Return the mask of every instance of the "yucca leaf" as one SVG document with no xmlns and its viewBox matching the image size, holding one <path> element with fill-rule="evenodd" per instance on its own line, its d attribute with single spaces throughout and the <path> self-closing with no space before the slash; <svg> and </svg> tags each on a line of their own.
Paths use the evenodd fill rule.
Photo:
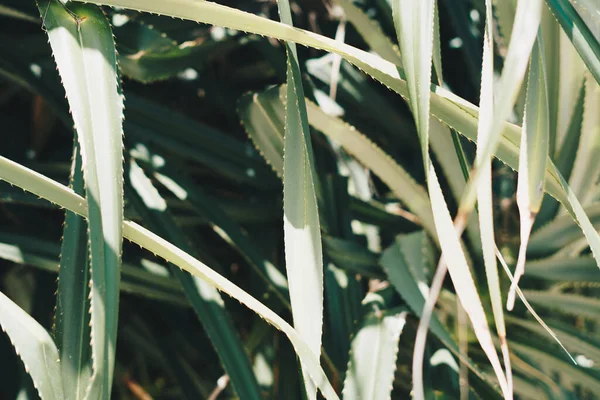
<svg viewBox="0 0 600 400">
<path fill-rule="evenodd" d="M 536 36 L 541 18 L 542 5 L 540 0 L 520 0 L 517 6 L 511 39 L 500 80 L 498 83 L 497 100 L 494 105 L 490 121 L 486 125 L 484 130 L 479 133 L 486 137 L 485 146 L 477 150 L 482 155 L 476 161 L 473 172 L 459 206 L 459 217 L 464 218 L 473 209 L 476 190 L 479 185 L 481 173 L 486 172 L 486 166 L 489 158 L 495 151 L 502 135 L 502 122 L 510 114 L 520 90 L 527 66 L 527 61 Z"/>
<path fill-rule="evenodd" d="M 576 352 L 594 361 L 595 363 L 600 362 L 600 342 L 591 336 L 573 329 L 563 324 L 551 323 L 552 328 L 559 340 L 567 347 L 571 348 L 573 352 Z M 547 333 L 543 327 L 536 323 L 513 317 L 508 317 L 507 320 L 510 324 L 515 325 L 537 334 L 540 336 L 546 336 Z"/>
<path fill-rule="evenodd" d="M 62 246 L 60 252 L 60 261 L 55 319 L 55 335 L 61 360 L 61 370 L 66 398 L 77 400 L 84 398 L 92 375 L 92 364 L 90 344 L 90 307 L 89 290 L 90 271 L 87 235 L 87 222 L 80 216 L 70 211 L 66 211 Z M 74 192 L 80 195 L 84 195 L 84 187 L 82 171 L 82 162 L 79 147 L 76 143 L 74 148 L 70 182 L 70 186 Z"/>
<path fill-rule="evenodd" d="M 337 237 L 327 236 L 323 236 L 323 244 L 325 253 L 331 258 L 335 265 L 346 270 L 350 273 L 359 274 L 366 277 L 378 278 L 382 278 L 383 273 L 378 265 L 378 255 L 361 246 L 355 242 Z"/>
<path fill-rule="evenodd" d="M 583 103 L 583 117 L 581 123 L 581 134 L 576 157 L 572 166 L 572 171 L 569 183 L 571 188 L 583 206 L 591 205 L 592 200 L 595 194 L 593 189 L 595 184 L 600 176 L 600 169 L 596 157 L 600 148 L 600 113 L 597 112 L 600 108 L 600 85 L 589 74 L 585 74 L 584 83 L 585 87 L 585 91 Z"/>
<path fill-rule="evenodd" d="M 420 139 L 426 179 L 432 206 L 433 216 L 438 237 L 443 238 L 440 242 L 442 253 L 440 265 L 426 303 L 415 341 L 413 364 L 413 387 L 415 399 L 421 400 L 425 398 L 422 373 L 425 344 L 429 321 L 447 266 L 458 296 L 473 325 L 475 333 L 495 372 L 505 397 L 512 398 L 512 390 L 506 378 L 494 347 L 484 311 L 467 262 L 459 237 L 465 227 L 455 229 L 434 168 L 429 156 L 430 91 L 433 38 L 434 1 L 395 0 L 393 4 L 394 18 L 408 85 L 409 99 Z M 491 153 L 484 153 L 483 157 L 491 158 Z M 470 183 L 466 190 L 468 194 Z"/>
<path fill-rule="evenodd" d="M 581 230 L 575 221 L 569 216 L 558 216 L 551 222 L 539 229 L 531 235 L 528 248 L 528 255 L 537 257 L 551 254 L 559 250 L 582 237 Z M 585 212 L 589 217 L 590 222 L 596 230 L 600 226 L 600 205 L 596 204 L 585 208 Z"/>
<path fill-rule="evenodd" d="M 555 155 L 561 151 L 561 145 L 565 142 L 568 130 L 572 123 L 573 117 L 577 109 L 577 105 L 581 94 L 580 89 L 583 84 L 586 68 L 584 63 L 578 55 L 576 50 L 565 33 L 562 29 L 559 36 L 560 56 L 560 85 L 558 99 L 557 131 Z"/>
<path fill-rule="evenodd" d="M 401 67 L 402 67 L 402 59 L 400 55 L 398 47 L 394 45 L 387 35 L 381 30 L 380 26 L 359 8 L 350 0 L 334 0 L 343 9 L 345 16 L 358 32 L 365 40 L 371 49 L 385 59 Z"/>
<path fill-rule="evenodd" d="M 236 299 L 259 315 L 272 325 L 286 334 L 313 380 L 326 399 L 339 399 L 328 379 L 311 349 L 300 336 L 297 331 L 284 320 L 267 307 L 227 279 L 177 247 L 153 233 L 133 222 L 125 220 L 123 224 L 123 233 L 124 237 L 205 281 Z M 18 182 L 20 187 L 85 217 L 89 216 L 85 200 L 64 186 L 19 164 L 0 156 L 0 178 L 14 184 Z"/>
<path fill-rule="evenodd" d="M 163 106 L 134 95 L 128 95 L 127 102 L 127 119 L 124 124 L 127 134 L 169 150 L 188 159 L 198 162 L 233 180 L 266 190 L 280 190 L 279 182 L 255 151 L 251 151 L 246 144 L 209 126 L 194 120 L 180 113 L 170 110 Z"/>
<path fill-rule="evenodd" d="M 429 202 L 426 191 L 413 180 L 411 176 L 387 154 L 356 129 L 340 119 L 325 113 L 315 104 L 307 100 L 306 105 L 310 124 L 315 128 L 339 144 L 351 155 L 374 172 L 382 181 L 388 185 L 396 197 L 405 203 L 412 212 L 416 214 L 420 222 L 429 233 L 435 236 L 435 230 Z M 260 94 L 242 96 L 239 107 L 242 120 L 252 139 L 263 150 L 263 154 L 271 165 L 277 165 L 281 159 L 281 154 L 276 144 L 281 136 L 281 128 L 282 100 L 276 96 L 277 91 L 281 97 L 285 87 L 278 88 L 272 88 Z"/>
<path fill-rule="evenodd" d="M 241 398 L 256 399 L 261 399 L 260 389 L 254 375 L 247 355 L 242 344 L 224 307 L 224 303 L 217 290 L 206 282 L 175 267 L 172 270 L 181 283 L 188 298 L 209 336 L 227 372 L 231 379 L 237 393 Z M 135 203 L 139 212 L 145 214 L 143 220 L 155 231 L 160 233 L 170 240 L 174 244 L 192 254 L 194 253 L 180 228 L 176 226 L 172 218 L 168 213 L 166 203 L 144 172 L 133 160 L 129 166 L 129 177 L 128 184 L 136 191 L 129 200 Z"/>
<path fill-rule="evenodd" d="M 111 29 L 105 15 L 96 5 L 69 4 L 69 11 L 59 2 L 40 0 L 37 5 L 44 18 L 50 41 L 71 109 L 81 150 L 83 170 L 89 214 L 89 235 L 91 262 L 92 357 L 93 373 L 89 389 L 90 397 L 106 399 L 110 397 L 112 386 L 118 318 L 119 290 L 122 238 L 123 204 L 123 170 L 122 163 L 123 153 L 122 134 L 123 99 L 119 91 L 119 81 L 114 41 Z"/>
<path fill-rule="evenodd" d="M 548 141 L 548 154 L 552 157 L 556 152 L 557 130 L 558 124 L 560 100 L 559 95 L 560 90 L 561 66 L 561 47 L 560 36 L 561 32 L 560 27 L 550 11 L 547 7 L 543 7 L 541 24 L 540 29 L 543 40 L 542 41 L 543 46 L 542 53 L 544 56 L 544 67 L 546 71 L 546 80 L 548 104 L 548 118 L 549 122 Z"/>
<path fill-rule="evenodd" d="M 600 84 L 600 45 L 598 40 L 590 30 L 590 29 L 568 0 L 545 0 L 548 6 L 573 44 L 575 48 L 598 84 Z"/>
<path fill-rule="evenodd" d="M 558 112 L 555 142 L 561 141 L 556 152 L 554 152 L 556 161 L 556 167 L 564 176 L 566 180 L 569 180 L 571 175 L 577 154 L 580 140 L 584 106 L 585 88 L 585 80 L 582 80 L 578 85 L 580 89 L 571 114 L 569 124 L 564 133 L 560 127 L 562 112 Z M 552 198 L 546 195 L 534 225 L 534 229 L 547 223 L 556 216 L 558 208 L 558 203 Z M 559 106 L 565 100 L 561 97 Z"/>
<path fill-rule="evenodd" d="M 94 3 L 135 9 L 178 17 L 237 29 L 248 30 L 254 33 L 266 35 L 283 40 L 287 40 L 336 53 L 362 69 L 374 78 L 404 97 L 408 96 L 406 83 L 401 79 L 403 72 L 392 64 L 378 57 L 320 35 L 294 28 L 292 29 L 279 23 L 210 2 L 193 2 L 189 0 L 172 0 L 167 3 L 154 0 L 94 0 Z M 475 140 L 478 111 L 477 107 L 441 88 L 432 85 L 431 113 L 471 140 Z M 518 169 L 518 151 L 520 135 L 519 127 L 503 121 L 500 131 L 504 134 L 495 155 L 514 169 Z M 587 217 L 581 213 L 575 214 L 573 208 L 577 203 L 577 198 L 568 196 L 566 187 L 561 180 L 554 164 L 550 163 L 546 174 L 548 192 L 563 204 L 575 219 L 579 219 L 582 224 L 587 226 Z M 600 240 L 591 234 L 589 238 L 593 241 Z"/>
<path fill-rule="evenodd" d="M 400 336 L 406 322 L 407 311 L 382 314 L 378 316 L 377 312 L 366 315 L 352 341 L 350 356 L 343 392 L 344 399 L 364 399 L 383 400 L 391 398 L 392 384 L 394 379 Z"/>
<path fill-rule="evenodd" d="M 209 59 L 216 54 L 222 54 L 240 45 L 233 40 L 227 40 L 219 41 L 211 40 L 200 43 L 186 42 L 179 44 L 155 28 L 140 21 L 129 21 L 124 25 L 115 29 L 115 34 L 118 39 L 119 55 L 119 64 L 124 75 L 144 83 L 167 79 L 175 77 L 181 72 L 188 68 L 194 68 L 200 70 Z"/>
<path fill-rule="evenodd" d="M 0 258 L 19 264 L 31 266 L 49 272 L 55 273 L 59 272 L 59 261 L 60 247 L 51 242 L 44 241 L 29 237 L 22 237 L 14 234 L 0 233 Z M 188 305 L 183 295 L 181 287 L 178 282 L 172 279 L 154 274 L 145 270 L 140 266 L 136 266 L 126 263 L 122 263 L 122 279 L 120 283 L 120 288 L 122 292 L 160 301 L 163 301 L 180 306 Z M 143 265 L 149 260 L 142 260 Z"/>
<path fill-rule="evenodd" d="M 283 175 L 283 158 L 284 138 L 283 131 L 285 115 L 283 106 L 280 99 L 280 90 L 273 88 L 260 93 L 248 93 L 240 97 L 238 101 L 238 113 L 245 129 L 254 144 L 266 161 L 281 178 Z"/>
<path fill-rule="evenodd" d="M 289 299 L 288 284 L 284 275 L 267 259 L 261 254 L 257 247 L 239 225 L 232 221 L 216 202 L 205 194 L 187 178 L 165 167 L 154 173 L 155 179 L 182 200 L 186 200 L 199 213 L 203 214 L 209 221 L 220 236 L 230 244 L 237 248 L 241 256 L 245 258 L 286 308 L 290 308 Z"/>
<path fill-rule="evenodd" d="M 597 268 L 595 260 L 591 257 L 582 257 L 573 258 L 563 258 L 553 257 L 545 259 L 539 259 L 534 261 L 530 261 L 525 265 L 529 275 L 536 278 L 550 281 L 585 282 L 600 282 L 600 273 Z"/>
<path fill-rule="evenodd" d="M 520 170 L 517 191 L 517 201 L 520 217 L 520 245 L 518 258 L 513 281 L 507 298 L 507 308 L 510 312 L 514 306 L 515 291 L 521 277 L 525 272 L 525 266 L 527 246 L 534 221 L 541 207 L 544 193 L 544 177 L 549 151 L 550 122 L 548 92 L 548 85 L 546 72 L 543 36 L 540 33 L 533 47 L 530 62 L 526 102 L 523 124 L 523 130 L 520 151 Z"/>
<path fill-rule="evenodd" d="M 421 231 L 397 237 L 393 245 L 383 252 L 380 262 L 387 275 L 390 282 L 416 315 L 421 318 L 423 311 L 426 297 L 429 291 L 429 278 L 434 271 L 433 246 L 427 235 Z M 477 378 L 473 384 L 479 382 L 488 388 L 493 387 L 494 393 L 498 394 L 495 384 L 467 357 L 459 352 L 458 345 L 434 313 L 429 328 L 436 337 L 457 357 L 464 362 Z"/>
<path fill-rule="evenodd" d="M 509 351 L 506 341 L 506 332 L 503 309 L 502 296 L 495 252 L 496 248 L 493 211 L 491 155 L 486 159 L 481 158 L 487 156 L 482 152 L 490 139 L 491 126 L 494 116 L 494 62 L 493 21 L 492 4 L 491 0 L 486 0 L 485 28 L 481 76 L 480 103 L 480 115 L 478 127 L 476 162 L 481 162 L 482 167 L 481 180 L 477 189 L 477 198 L 482 249 L 486 278 L 489 290 L 494 320 L 501 347 L 506 375 L 508 391 L 512 393 L 512 374 Z"/>
<path fill-rule="evenodd" d="M 321 352 L 323 321 L 323 258 L 319 217 L 315 187 L 316 173 L 313 158 L 311 140 L 299 61 L 295 44 L 287 42 L 286 46 L 287 62 L 287 77 L 285 109 L 284 159 L 283 164 L 284 207 L 284 234 L 286 266 L 294 326 L 318 359 Z M 281 22 L 292 27 L 293 25 L 289 0 L 277 0 Z M 302 365 L 307 398 L 316 399 L 316 382 L 311 381 L 310 376 Z"/>
<path fill-rule="evenodd" d="M 34 386 L 43 400 L 56 400 L 65 399 L 59 354 L 56 345 L 47 331 L 34 319 L 0 291 L 0 327 L 9 337 L 17 353 L 23 362 L 28 373 L 32 378 Z"/>
<path fill-rule="evenodd" d="M 552 310 L 556 310 L 569 315 L 585 317 L 595 319 L 599 319 L 600 303 L 597 299 L 576 294 L 545 291 L 523 290 L 523 293 L 530 302 Z"/>
<path fill-rule="evenodd" d="M 555 356 L 552 352 L 547 349 L 539 348 L 539 344 L 530 337 L 518 343 L 515 341 L 510 342 L 510 346 L 516 353 L 524 355 L 536 362 L 540 369 L 544 371 L 548 374 L 555 373 L 559 373 L 561 386 L 573 391 L 575 385 L 581 385 L 592 390 L 593 393 L 597 393 L 600 389 L 599 376 L 595 371 L 585 370 L 582 368 L 574 365 Z"/>
</svg>

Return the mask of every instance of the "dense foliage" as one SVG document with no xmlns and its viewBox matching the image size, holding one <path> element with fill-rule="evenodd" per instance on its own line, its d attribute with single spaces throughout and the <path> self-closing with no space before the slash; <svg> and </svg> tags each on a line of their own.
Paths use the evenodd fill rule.
<svg viewBox="0 0 600 400">
<path fill-rule="evenodd" d="M 0 398 L 257 399 L 343 398 L 348 399 L 512 399 L 561 399 L 597 399 L 600 392 L 600 289 L 600 162 L 600 7 L 595 0 L 269 0 L 204 2 L 196 0 L 96 0 L 89 3 L 49 0 L 0 0 L 0 327 Z"/>
</svg>

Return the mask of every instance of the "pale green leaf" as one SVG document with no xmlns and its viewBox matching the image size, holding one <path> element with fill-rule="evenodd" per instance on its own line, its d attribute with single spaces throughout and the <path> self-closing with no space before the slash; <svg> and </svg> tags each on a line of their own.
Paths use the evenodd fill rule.
<svg viewBox="0 0 600 400">
<path fill-rule="evenodd" d="M 323 259 L 320 226 L 315 186 L 316 175 L 312 152 L 312 147 L 299 61 L 295 44 L 287 42 L 286 46 L 287 60 L 287 77 L 285 111 L 284 159 L 283 163 L 284 217 L 284 228 L 285 260 L 294 326 L 318 360 L 321 353 L 321 346 L 323 323 Z M 277 0 L 282 23 L 293 26 L 289 0 Z M 307 398 L 316 399 L 317 387 L 306 370 L 306 366 L 302 365 Z"/>
<path fill-rule="evenodd" d="M 544 177 L 549 151 L 550 120 L 549 111 L 548 88 L 545 63 L 543 36 L 538 33 L 538 38 L 534 45 L 531 56 L 529 71 L 527 92 L 520 151 L 520 171 L 518 179 L 517 196 L 517 201 L 520 217 L 520 248 L 513 282 L 507 300 L 507 308 L 511 311 L 514 306 L 515 296 L 515 290 L 521 277 L 525 272 L 525 266 L 527 246 L 535 218 L 540 210 L 544 193 Z"/>
<path fill-rule="evenodd" d="M 381 29 L 378 23 L 372 20 L 359 8 L 350 0 L 334 0 L 343 9 L 345 16 L 351 24 L 355 27 L 357 31 L 364 39 L 371 49 L 385 59 L 401 67 L 402 67 L 402 59 L 398 48 Z"/>
<path fill-rule="evenodd" d="M 392 386 L 396 369 L 396 363 L 400 336 L 406 322 L 407 311 L 379 316 L 375 313 L 367 315 L 363 321 L 351 344 L 350 358 L 344 384 L 343 397 L 348 400 L 361 399 L 384 400 L 391 398 Z"/>
<path fill-rule="evenodd" d="M 546 0 L 547 4 L 564 31 L 573 44 L 579 55 L 586 65 L 594 78 L 600 85 L 600 45 L 599 40 L 590 29 L 590 28 L 577 12 L 569 0 Z M 597 15 L 591 17 L 597 19 Z M 592 9 L 587 11 L 593 12 Z"/>
<path fill-rule="evenodd" d="M 109 23 L 101 9 L 94 5 L 69 4 L 69 11 L 60 3 L 43 0 L 37 4 L 41 14 L 45 16 L 45 22 L 54 55 L 70 105 L 82 155 L 84 176 L 89 214 L 89 236 L 92 271 L 91 298 L 92 320 L 92 353 L 93 375 L 91 379 L 89 394 L 95 398 L 109 399 L 111 393 L 117 332 L 123 211 L 123 158 L 122 129 L 123 101 L 119 89 L 119 81 L 114 40 Z"/>
<path fill-rule="evenodd" d="M 476 162 L 482 162 L 481 180 L 477 189 L 477 199 L 479 206 L 479 225 L 486 278 L 489 290 L 494 320 L 499 339 L 505 367 L 508 391 L 512 393 L 512 373 L 509 352 L 506 341 L 506 330 L 504 320 L 500 282 L 495 254 L 496 250 L 493 209 L 491 155 L 483 155 L 483 150 L 490 139 L 491 126 L 494 116 L 494 54 L 492 0 L 486 0 L 486 6 L 485 29 L 481 78 L 480 101 L 480 115 L 478 127 Z M 487 160 L 482 158 L 488 156 Z"/>
<path fill-rule="evenodd" d="M 32 380 L 42 400 L 60 400 L 65 398 L 63 387 L 58 350 L 49 333 L 36 321 L 0 291 L 0 328 L 7 334 L 16 350 Z"/>
</svg>

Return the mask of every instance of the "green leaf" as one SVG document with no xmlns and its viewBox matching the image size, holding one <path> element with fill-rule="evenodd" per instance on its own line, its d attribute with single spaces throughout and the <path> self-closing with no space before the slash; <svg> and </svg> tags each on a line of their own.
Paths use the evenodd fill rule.
<svg viewBox="0 0 600 400">
<path fill-rule="evenodd" d="M 402 80 L 403 72 L 392 64 L 376 56 L 320 35 L 294 28 L 247 13 L 210 2 L 197 2 L 189 0 L 178 0 L 178 7 L 172 7 L 170 2 L 134 0 L 94 0 L 94 3 L 135 9 L 161 14 L 248 31 L 329 51 L 334 52 L 362 69 L 372 77 L 404 97 L 408 96 L 406 82 Z M 475 140 L 478 114 L 477 107 L 441 88 L 433 85 L 431 97 L 431 110 L 432 114 L 471 140 Z M 600 237 L 590 230 L 587 218 L 583 212 L 574 212 L 578 202 L 575 196 L 569 196 L 566 183 L 561 180 L 560 174 L 550 161 L 546 176 L 548 192 L 563 204 L 572 216 L 584 226 L 588 239 L 594 243 L 595 253 L 600 254 Z M 494 153 L 497 157 L 514 169 L 518 169 L 518 151 L 520 135 L 519 128 L 500 119 L 500 131 L 502 135 L 499 146 Z"/>
<path fill-rule="evenodd" d="M 583 103 L 583 117 L 581 123 L 581 131 L 577 155 L 572 166 L 572 173 L 569 182 L 570 187 L 581 202 L 582 206 L 587 206 L 591 204 L 595 196 L 594 185 L 600 177 L 600 167 L 597 161 L 597 155 L 600 150 L 600 113 L 597 112 L 600 107 L 600 86 L 589 74 L 585 74 L 584 84 L 585 86 L 585 93 Z"/>
<path fill-rule="evenodd" d="M 406 322 L 407 312 L 402 312 L 379 315 L 372 313 L 365 317 L 351 344 L 350 359 L 344 384 L 343 395 L 345 399 L 364 399 L 383 400 L 391 398 L 392 386 L 396 369 L 396 363 L 400 336 Z"/>
<path fill-rule="evenodd" d="M 40 324 L 0 291 L 0 326 L 10 339 L 32 380 L 42 400 L 58 400 L 65 399 L 58 350 L 50 335 Z"/>
<path fill-rule="evenodd" d="M 372 20 L 359 8 L 350 0 L 334 0 L 343 10 L 345 16 L 348 20 L 355 28 L 372 50 L 378 54 L 383 58 L 401 67 L 402 67 L 402 59 L 398 48 L 381 29 L 378 23 Z"/>
<path fill-rule="evenodd" d="M 270 289 L 286 308 L 290 309 L 288 286 L 285 276 L 267 259 L 261 253 L 256 245 L 242 228 L 228 217 L 215 201 L 208 196 L 191 181 L 180 173 L 176 173 L 167 167 L 163 167 L 160 172 L 154 172 L 154 177 L 168 190 L 183 200 L 188 201 L 195 211 L 205 216 L 218 234 L 226 241 L 237 249 L 242 257 L 244 257 Z"/>
<path fill-rule="evenodd" d="M 529 242 L 528 251 L 529 256 L 537 257 L 551 254 L 561 249 L 571 243 L 582 237 L 580 228 L 574 220 L 568 216 L 560 216 L 549 223 L 532 234 Z M 589 221 L 597 230 L 600 225 L 600 205 L 596 204 L 586 208 L 585 212 L 589 217 Z"/>
<path fill-rule="evenodd" d="M 168 79 L 175 77 L 181 72 L 188 68 L 202 69 L 203 64 L 210 61 L 210 57 L 216 54 L 222 54 L 229 51 L 239 45 L 233 40 L 225 40 L 220 42 L 212 40 L 204 41 L 200 43 L 192 42 L 176 43 L 154 27 L 147 25 L 140 21 L 128 21 L 125 25 L 115 29 L 115 34 L 118 39 L 119 55 L 119 64 L 124 75 L 145 83 Z"/>
<path fill-rule="evenodd" d="M 553 257 L 545 259 L 539 259 L 534 261 L 530 261 L 525 265 L 529 276 L 550 281 L 587 282 L 600 282 L 600 273 L 597 268 L 595 260 L 591 257 L 564 258 Z"/>
<path fill-rule="evenodd" d="M 280 91 L 273 88 L 260 93 L 248 93 L 240 97 L 238 101 L 238 112 L 241 121 L 246 131 L 256 147 L 267 162 L 281 178 L 283 175 L 283 156 L 284 140 L 283 129 L 285 116 L 283 107 L 280 100 Z"/>
<path fill-rule="evenodd" d="M 124 237 L 183 269 L 200 278 L 239 301 L 286 335 L 294 347 L 298 356 L 315 383 L 326 399 L 339 399 L 323 371 L 317 358 L 295 329 L 274 312 L 230 281 L 190 255 L 153 233 L 133 222 L 125 220 L 123 224 L 123 233 Z M 25 167 L 0 156 L 0 179 L 15 184 L 24 189 L 72 211 L 84 217 L 89 216 L 85 200 L 64 186 L 48 178 Z"/>
<path fill-rule="evenodd" d="M 522 290 L 525 297 L 532 303 L 570 315 L 590 318 L 595 319 L 600 319 L 600 303 L 597 299 L 575 294 L 561 293 L 546 291 Z"/>
<path fill-rule="evenodd" d="M 348 240 L 337 237 L 327 236 L 323 236 L 323 244 L 325 253 L 329 256 L 335 265 L 346 270 L 350 273 L 363 275 L 370 278 L 381 279 L 384 275 L 378 264 L 378 255 L 372 252 L 353 241 Z"/>
<path fill-rule="evenodd" d="M 393 245 L 383 252 L 380 263 L 388 276 L 389 281 L 415 314 L 421 319 L 425 302 L 425 298 L 429 290 L 429 278 L 435 266 L 433 258 L 433 246 L 426 234 L 421 231 L 397 237 Z M 473 384 L 480 387 L 484 386 L 488 390 L 493 386 L 493 392 L 497 394 L 496 383 L 492 384 L 490 378 L 483 374 L 475 364 L 459 351 L 458 345 L 434 313 L 429 328 L 436 337 L 457 357 L 464 362 L 477 378 Z"/>
<path fill-rule="evenodd" d="M 253 373 L 249 359 L 230 318 L 225 309 L 223 301 L 217 290 L 206 282 L 175 267 L 172 270 L 181 283 L 188 298 L 209 336 L 228 374 L 237 393 L 242 399 L 261 399 L 260 389 Z M 147 223 L 149 227 L 163 235 L 176 245 L 194 256 L 193 248 L 188 243 L 184 234 L 168 213 L 166 203 L 144 172 L 133 160 L 129 166 L 129 177 L 128 181 L 135 193 L 129 199 L 144 216 L 143 221 Z"/>
<path fill-rule="evenodd" d="M 565 324 L 555 323 L 551 323 L 551 327 L 560 341 L 565 346 L 570 348 L 580 354 L 592 360 L 596 363 L 600 362 L 600 342 L 591 336 L 572 328 Z M 508 317 L 507 319 L 510 324 L 519 326 L 540 336 L 546 336 L 547 333 L 545 329 L 538 324 L 518 318 L 512 317 Z"/>
<path fill-rule="evenodd" d="M 16 263 L 31 266 L 49 272 L 55 273 L 59 272 L 59 260 L 60 248 L 53 243 L 39 240 L 31 237 L 23 237 L 12 234 L 0 233 L 0 258 Z M 157 275 L 144 269 L 140 266 L 122 263 L 122 279 L 120 285 L 121 291 L 150 299 L 166 302 L 180 306 L 189 306 L 183 295 L 181 287 L 178 282 L 170 278 Z M 142 260 L 142 264 L 149 265 L 149 260 Z"/>
<path fill-rule="evenodd" d="M 183 157 L 197 162 L 208 167 L 222 175 L 235 181 L 268 190 L 280 190 L 280 185 L 276 177 L 263 162 L 259 155 L 249 149 L 247 144 L 182 114 L 168 109 L 160 105 L 132 94 L 127 97 L 127 118 L 125 122 L 125 127 L 127 134 L 153 144 L 162 149 L 167 149 Z"/>
<path fill-rule="evenodd" d="M 551 373 L 559 374 L 561 386 L 573 391 L 576 385 L 581 385 L 590 389 L 593 393 L 600 391 L 599 375 L 594 371 L 586 370 L 569 362 L 563 360 L 557 357 L 548 349 L 538 348 L 538 344 L 530 336 L 528 338 L 519 343 L 512 341 L 510 343 L 511 348 L 518 354 L 522 354 L 533 360 L 538 364 L 538 368 L 550 375 Z"/>
<path fill-rule="evenodd" d="M 432 162 L 429 155 L 430 92 L 433 37 L 434 1 L 395 0 L 393 4 L 394 18 L 406 74 L 410 102 L 421 144 L 422 155 L 436 229 L 442 251 L 440 266 L 428 297 L 416 337 L 413 364 L 413 391 L 416 399 L 424 399 L 423 379 L 422 372 L 426 338 L 429 320 L 443 280 L 447 267 L 459 298 L 473 326 L 475 334 L 481 346 L 491 363 L 505 397 L 512 398 L 511 385 L 506 378 L 494 346 L 483 308 L 460 241 L 460 235 L 465 227 L 459 227 L 455 229 Z M 482 168 L 482 159 L 489 159 L 492 153 L 484 149 L 482 157 L 477 160 L 478 169 Z M 467 194 L 473 181 L 477 182 L 477 178 L 473 178 L 467 186 Z M 487 142 L 491 142 L 492 135 L 489 135 Z M 462 224 L 467 224 L 463 219 Z"/>
<path fill-rule="evenodd" d="M 63 379 L 66 399 L 80 400 L 84 398 L 92 375 L 92 363 L 90 343 L 90 313 L 89 282 L 90 278 L 88 244 L 87 239 L 87 222 L 81 217 L 70 211 L 66 211 L 62 245 L 60 252 L 60 262 L 55 319 L 55 335 L 61 360 L 61 371 Z M 79 195 L 83 195 L 84 191 L 81 156 L 79 150 L 79 146 L 75 143 L 74 148 L 70 182 L 71 189 Z"/>
<path fill-rule="evenodd" d="M 568 0 L 545 0 L 548 6 L 573 44 L 579 54 L 598 84 L 600 84 L 600 45 L 598 40 L 590 30 L 590 29 Z"/>
<path fill-rule="evenodd" d="M 49 38 L 71 109 L 82 153 L 83 169 L 89 213 L 89 239 L 92 270 L 91 304 L 92 314 L 92 350 L 93 374 L 89 394 L 95 398 L 109 399 L 112 386 L 118 317 L 119 290 L 122 238 L 123 204 L 123 162 L 122 126 L 123 102 L 119 89 L 119 81 L 114 40 L 109 23 L 101 9 L 94 5 L 69 4 L 69 11 L 61 3 L 39 0 L 38 7 L 44 17 Z"/>
<path fill-rule="evenodd" d="M 286 46 L 287 60 L 287 79 L 285 103 L 285 124 L 283 174 L 284 198 L 284 228 L 285 258 L 294 326 L 318 359 L 321 352 L 323 321 L 323 259 L 319 216 L 315 188 L 316 172 L 313 159 L 311 140 L 299 62 L 295 44 L 287 42 Z M 277 0 L 282 24 L 293 26 L 289 0 Z M 302 365 L 307 397 L 316 400 L 316 382 L 310 380 L 310 376 Z"/>
<path fill-rule="evenodd" d="M 493 120 L 494 112 L 494 55 L 492 2 L 487 0 L 486 5 L 485 28 L 481 80 L 480 107 L 480 117 L 478 127 L 476 162 L 480 162 L 483 166 L 482 177 L 477 190 L 477 195 L 480 231 L 485 273 L 489 291 L 493 315 L 503 357 L 509 390 L 513 385 L 509 350 L 506 343 L 506 331 L 504 319 L 502 296 L 495 252 L 496 248 L 494 224 L 492 187 L 492 164 L 491 156 L 483 153 L 485 146 L 490 139 L 490 124 Z M 482 158 L 487 156 L 487 160 Z"/>
<path fill-rule="evenodd" d="M 387 154 L 364 135 L 340 119 L 325 113 L 315 104 L 306 99 L 309 124 L 339 144 L 351 155 L 374 172 L 382 181 L 388 185 L 396 197 L 403 201 L 414 214 L 418 217 L 420 222 L 431 235 L 436 235 L 431 212 L 431 206 L 425 190 L 413 180 L 411 176 Z M 246 94 L 240 101 L 239 108 L 243 123 L 257 146 L 263 149 L 263 153 L 271 165 L 277 165 L 281 159 L 281 154 L 275 144 L 281 136 L 281 129 L 282 99 L 276 96 L 277 91 L 281 97 L 286 89 L 283 85 L 280 89 L 272 88 L 258 94 Z"/>
<path fill-rule="evenodd" d="M 549 151 L 550 118 L 549 111 L 548 87 L 545 63 L 543 36 L 540 33 L 533 47 L 530 63 L 525 111 L 523 121 L 523 130 L 520 151 L 520 170 L 517 191 L 517 201 L 520 217 L 520 248 L 513 281 L 507 298 L 507 310 L 512 310 L 514 306 L 516 288 L 520 278 L 525 272 L 525 263 L 527 247 L 534 221 L 541 207 L 544 193 L 544 177 Z"/>
</svg>

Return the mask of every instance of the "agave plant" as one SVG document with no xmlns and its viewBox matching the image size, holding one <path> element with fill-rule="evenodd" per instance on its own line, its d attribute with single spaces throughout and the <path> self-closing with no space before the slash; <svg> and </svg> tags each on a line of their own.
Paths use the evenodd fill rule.
<svg viewBox="0 0 600 400">
<path fill-rule="evenodd" d="M 600 244 L 600 164 L 594 161 L 600 137 L 600 8 L 593 0 L 445 1 L 422 0 L 244 1 L 149 0 L 35 1 L 4 0 L 0 6 L 0 113 L 5 131 L 0 161 L 2 227 L 0 233 L 0 325 L 2 329 L 2 397 L 30 396 L 45 399 L 165 398 L 406 399 L 595 399 L 600 391 L 600 340 L 597 333 Z"/>
</svg>

